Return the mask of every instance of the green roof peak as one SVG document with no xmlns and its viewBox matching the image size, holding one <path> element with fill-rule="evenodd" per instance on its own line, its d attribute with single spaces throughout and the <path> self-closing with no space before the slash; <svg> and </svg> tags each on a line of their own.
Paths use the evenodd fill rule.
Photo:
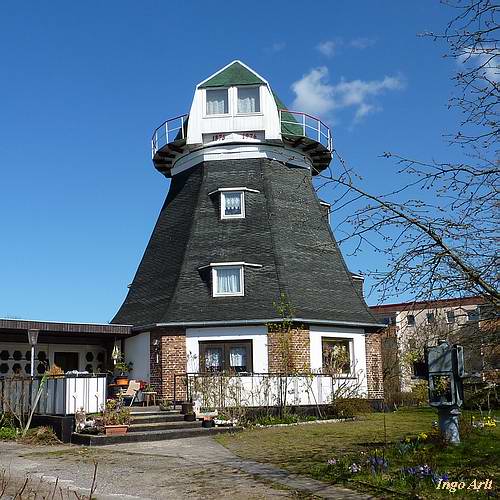
<svg viewBox="0 0 500 500">
<path fill-rule="evenodd" d="M 235 61 L 230 64 L 199 85 L 199 88 L 220 87 L 227 87 L 241 85 L 261 85 L 267 83 L 254 72 L 238 61 Z"/>
</svg>

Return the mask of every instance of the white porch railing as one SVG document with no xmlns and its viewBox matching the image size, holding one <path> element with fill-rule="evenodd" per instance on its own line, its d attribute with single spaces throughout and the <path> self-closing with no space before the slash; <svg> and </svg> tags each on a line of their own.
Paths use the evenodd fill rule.
<svg viewBox="0 0 500 500">
<path fill-rule="evenodd" d="M 221 408 L 234 406 L 259 407 L 291 405 L 295 406 L 318 405 L 331 404 L 335 397 L 360 397 L 367 396 L 360 393 L 361 384 L 357 377 L 335 377 L 323 374 L 310 374 L 287 376 L 276 374 L 263 373 L 228 375 L 220 374 L 192 374 L 175 375 L 175 401 L 185 391 L 188 400 L 202 407 L 216 407 Z"/>
<path fill-rule="evenodd" d="M 186 129 L 188 114 L 184 114 L 167 120 L 154 130 L 152 138 L 152 156 L 154 157 L 157 151 L 168 144 L 177 140 L 184 139 L 186 138 Z"/>
<path fill-rule="evenodd" d="M 281 109 L 280 108 L 279 113 L 282 136 L 283 135 L 301 137 L 306 137 L 323 145 L 330 153 L 333 149 L 333 141 L 331 132 L 329 127 L 318 118 L 312 116 L 306 113 Z"/>
<path fill-rule="evenodd" d="M 107 392 L 106 374 L 98 374 L 94 375 L 67 375 L 59 377 L 52 377 L 46 378 L 42 390 L 41 396 L 36 409 L 36 414 L 47 415 L 71 415 L 81 408 L 87 413 L 96 413 L 100 411 L 106 400 Z M 36 377 L 13 378 L 0 378 L 0 412 L 8 412 L 12 411 L 25 413 L 31 409 L 31 402 L 35 399 L 42 377 Z"/>
</svg>

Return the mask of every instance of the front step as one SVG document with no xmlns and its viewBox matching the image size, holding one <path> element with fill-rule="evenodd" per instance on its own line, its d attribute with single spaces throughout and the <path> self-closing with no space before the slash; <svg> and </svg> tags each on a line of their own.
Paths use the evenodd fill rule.
<svg viewBox="0 0 500 500">
<path fill-rule="evenodd" d="M 196 428 L 200 427 L 200 422 L 197 421 L 193 422 L 185 422 L 183 419 L 180 421 L 157 422 L 151 423 L 136 423 L 135 419 L 129 427 L 128 432 L 141 432 L 162 430 L 175 429 L 179 429 Z"/>
<path fill-rule="evenodd" d="M 178 413 L 176 414 L 153 413 L 149 414 L 131 414 L 132 418 L 131 420 L 133 424 L 159 423 L 172 422 L 177 422 L 184 421 L 184 416 Z"/>
<path fill-rule="evenodd" d="M 121 436 L 92 435 L 75 433 L 72 434 L 72 443 L 88 446 L 98 446 L 112 444 L 132 442 L 142 442 L 164 440 L 192 437 L 199 437 L 229 432 L 237 432 L 242 428 L 227 427 L 202 428 L 199 423 L 197 428 L 174 429 L 151 431 L 135 432 L 131 432 Z"/>
</svg>

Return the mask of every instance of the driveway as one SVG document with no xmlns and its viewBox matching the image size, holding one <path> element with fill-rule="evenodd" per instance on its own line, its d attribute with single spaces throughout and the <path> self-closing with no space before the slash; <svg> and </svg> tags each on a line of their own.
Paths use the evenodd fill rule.
<svg viewBox="0 0 500 500">
<path fill-rule="evenodd" d="M 98 499 L 205 499 L 209 498 L 224 499 L 326 498 L 339 499 L 358 499 L 371 497 L 340 488 L 333 487 L 311 479 L 290 475 L 284 471 L 265 465 L 238 458 L 210 437 L 196 437 L 183 439 L 142 443 L 129 443 L 90 448 L 65 445 L 53 447 L 33 447 L 12 443 L 0 442 L 0 469 L 6 469 L 21 482 L 28 475 L 39 484 L 40 477 L 52 484 L 58 477 L 58 485 L 65 489 L 88 495 L 94 471 L 94 463 L 98 462 L 96 488 L 94 497 Z"/>
</svg>

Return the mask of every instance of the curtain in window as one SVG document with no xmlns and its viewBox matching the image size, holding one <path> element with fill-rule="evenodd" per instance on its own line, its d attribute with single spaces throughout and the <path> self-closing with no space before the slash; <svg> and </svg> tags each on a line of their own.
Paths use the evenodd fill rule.
<svg viewBox="0 0 500 500">
<path fill-rule="evenodd" d="M 225 206 L 225 215 L 237 215 L 241 214 L 241 193 L 233 193 L 227 192 L 224 194 Z"/>
<path fill-rule="evenodd" d="M 206 90 L 206 101 L 207 109 L 206 111 L 207 115 L 214 114 L 224 114 L 228 112 L 227 101 L 228 103 L 228 94 L 227 90 Z"/>
<path fill-rule="evenodd" d="M 241 289 L 240 288 L 240 270 L 236 268 L 231 268 L 227 269 L 221 268 L 217 270 L 218 293 L 239 293 Z"/>
<path fill-rule="evenodd" d="M 237 371 L 247 371 L 247 351 L 245 347 L 232 347 L 230 350 L 230 364 L 231 368 L 233 368 Z"/>
<path fill-rule="evenodd" d="M 238 113 L 251 113 L 260 112 L 259 88 L 238 88 Z"/>
<path fill-rule="evenodd" d="M 208 348 L 205 352 L 205 365 L 206 371 L 222 371 L 222 349 L 218 348 Z"/>
</svg>

